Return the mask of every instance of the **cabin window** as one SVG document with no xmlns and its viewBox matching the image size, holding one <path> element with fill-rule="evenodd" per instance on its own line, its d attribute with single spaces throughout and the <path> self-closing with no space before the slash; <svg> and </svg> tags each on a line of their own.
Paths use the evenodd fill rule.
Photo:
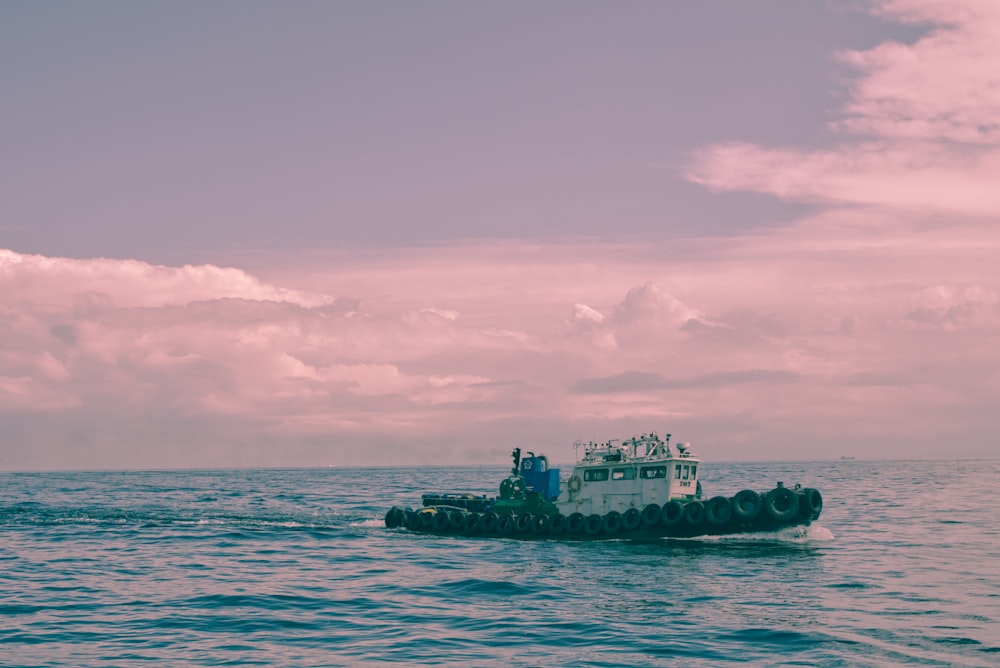
<svg viewBox="0 0 1000 668">
<path fill-rule="evenodd" d="M 691 479 L 696 479 L 697 465 L 691 465 L 691 473 L 690 475 Z"/>
<path fill-rule="evenodd" d="M 634 480 L 636 476 L 636 469 L 632 468 L 621 468 L 617 469 L 613 469 L 611 475 L 611 480 Z"/>
<path fill-rule="evenodd" d="M 683 468 L 682 479 L 685 480 L 689 479 L 689 475 L 690 467 L 689 465 L 684 465 Z"/>
<path fill-rule="evenodd" d="M 640 472 L 641 478 L 645 479 L 666 478 L 666 466 L 653 466 L 651 467 L 642 467 Z"/>
<path fill-rule="evenodd" d="M 607 481 L 609 477 L 609 473 L 608 469 L 591 469 L 589 470 L 585 470 L 584 475 L 584 481 Z"/>
<path fill-rule="evenodd" d="M 675 467 L 675 479 L 681 479 L 682 466 L 678 463 Z"/>
</svg>

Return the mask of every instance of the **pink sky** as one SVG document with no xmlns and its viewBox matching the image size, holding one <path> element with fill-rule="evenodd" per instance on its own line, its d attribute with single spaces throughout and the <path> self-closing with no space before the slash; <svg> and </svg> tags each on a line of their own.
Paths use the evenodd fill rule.
<svg viewBox="0 0 1000 668">
<path fill-rule="evenodd" d="M 344 244 L 218 251 L 213 263 L 184 264 L 0 250 L 0 469 L 481 463 L 502 464 L 512 446 L 544 451 L 559 462 L 572 460 L 572 440 L 617 437 L 654 429 L 692 442 L 705 459 L 995 457 L 1000 423 L 1000 109 L 1000 3 L 897 0 L 875 3 L 872 10 L 883 22 L 921 26 L 917 39 L 825 54 L 844 91 L 829 107 L 825 142 L 755 142 L 729 136 L 646 162 L 646 177 L 685 179 L 719 198 L 746 191 L 801 205 L 795 219 L 733 229 L 724 234 L 547 234 L 396 245 Z M 518 196 L 546 199 L 544 180 Z M 685 167 L 672 178 L 662 162 Z"/>
</svg>

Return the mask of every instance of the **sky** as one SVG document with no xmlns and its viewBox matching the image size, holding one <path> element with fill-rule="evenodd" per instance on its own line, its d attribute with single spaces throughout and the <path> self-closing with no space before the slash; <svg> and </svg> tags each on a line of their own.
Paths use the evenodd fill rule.
<svg viewBox="0 0 1000 668">
<path fill-rule="evenodd" d="M 995 0 L 715 0 L 703 2 L 252 2 L 66 2 L 8 0 L 0 12 L 0 470 L 466 464 L 504 464 L 514 446 L 572 463 L 574 440 L 604 440 L 652 431 L 688 442 L 707 461 L 994 457 L 1000 452 L 1000 8 Z"/>
</svg>

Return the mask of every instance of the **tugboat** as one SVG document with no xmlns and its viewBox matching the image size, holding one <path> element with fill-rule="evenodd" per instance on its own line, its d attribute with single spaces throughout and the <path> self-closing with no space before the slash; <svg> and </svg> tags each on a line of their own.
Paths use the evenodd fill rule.
<svg viewBox="0 0 1000 668">
<path fill-rule="evenodd" d="M 771 531 L 788 526 L 807 525 L 819 517 L 824 503 L 820 491 L 797 484 L 790 489 L 781 482 L 765 493 L 746 488 L 732 496 L 714 496 L 705 500 L 698 478 L 700 459 L 692 453 L 688 443 L 678 443 L 671 449 L 669 433 L 662 439 L 652 432 L 626 440 L 614 439 L 604 443 L 574 443 L 574 450 L 584 449 L 567 480 L 561 482 L 559 469 L 550 467 L 547 456 L 514 449 L 512 473 L 500 483 L 498 497 L 462 492 L 422 494 L 422 509 L 392 507 L 384 516 L 387 528 L 403 527 L 411 531 L 528 538 L 552 537 L 582 539 L 621 537 L 679 537 Z"/>
</svg>

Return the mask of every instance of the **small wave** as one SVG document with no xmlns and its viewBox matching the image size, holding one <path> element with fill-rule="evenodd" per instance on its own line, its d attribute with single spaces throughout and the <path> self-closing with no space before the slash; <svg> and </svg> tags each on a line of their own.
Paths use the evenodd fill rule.
<svg viewBox="0 0 1000 668">
<path fill-rule="evenodd" d="M 805 529 L 804 534 L 805 539 L 816 541 L 831 541 L 835 540 L 835 536 L 832 531 L 825 527 L 820 525 L 812 525 L 803 528 Z"/>
<path fill-rule="evenodd" d="M 700 541 L 713 540 L 722 542 L 731 541 L 745 542 L 749 541 L 768 542 L 789 542 L 798 543 L 831 541 L 835 539 L 834 534 L 828 529 L 816 524 L 808 526 L 794 526 L 772 531 L 732 534 L 699 536 L 691 539 Z"/>
<path fill-rule="evenodd" d="M 809 526 L 800 526 L 788 527 L 772 532 L 766 532 L 759 534 L 755 534 L 770 540 L 776 540 L 786 542 L 802 543 L 809 542 L 823 542 L 835 540 L 834 534 L 827 528 L 817 525 L 811 525 Z"/>
<path fill-rule="evenodd" d="M 382 527 L 385 525 L 383 520 L 375 518 L 373 519 L 368 519 L 360 521 L 349 523 L 349 527 Z"/>
<path fill-rule="evenodd" d="M 932 642 L 941 644 L 962 645 L 981 645 L 981 642 L 972 638 L 964 637 L 948 636 L 950 637 L 935 638 L 931 638 Z"/>
<path fill-rule="evenodd" d="M 842 582 L 838 583 L 833 583 L 825 586 L 832 589 L 866 589 L 871 588 L 871 585 L 859 582 Z"/>
</svg>

